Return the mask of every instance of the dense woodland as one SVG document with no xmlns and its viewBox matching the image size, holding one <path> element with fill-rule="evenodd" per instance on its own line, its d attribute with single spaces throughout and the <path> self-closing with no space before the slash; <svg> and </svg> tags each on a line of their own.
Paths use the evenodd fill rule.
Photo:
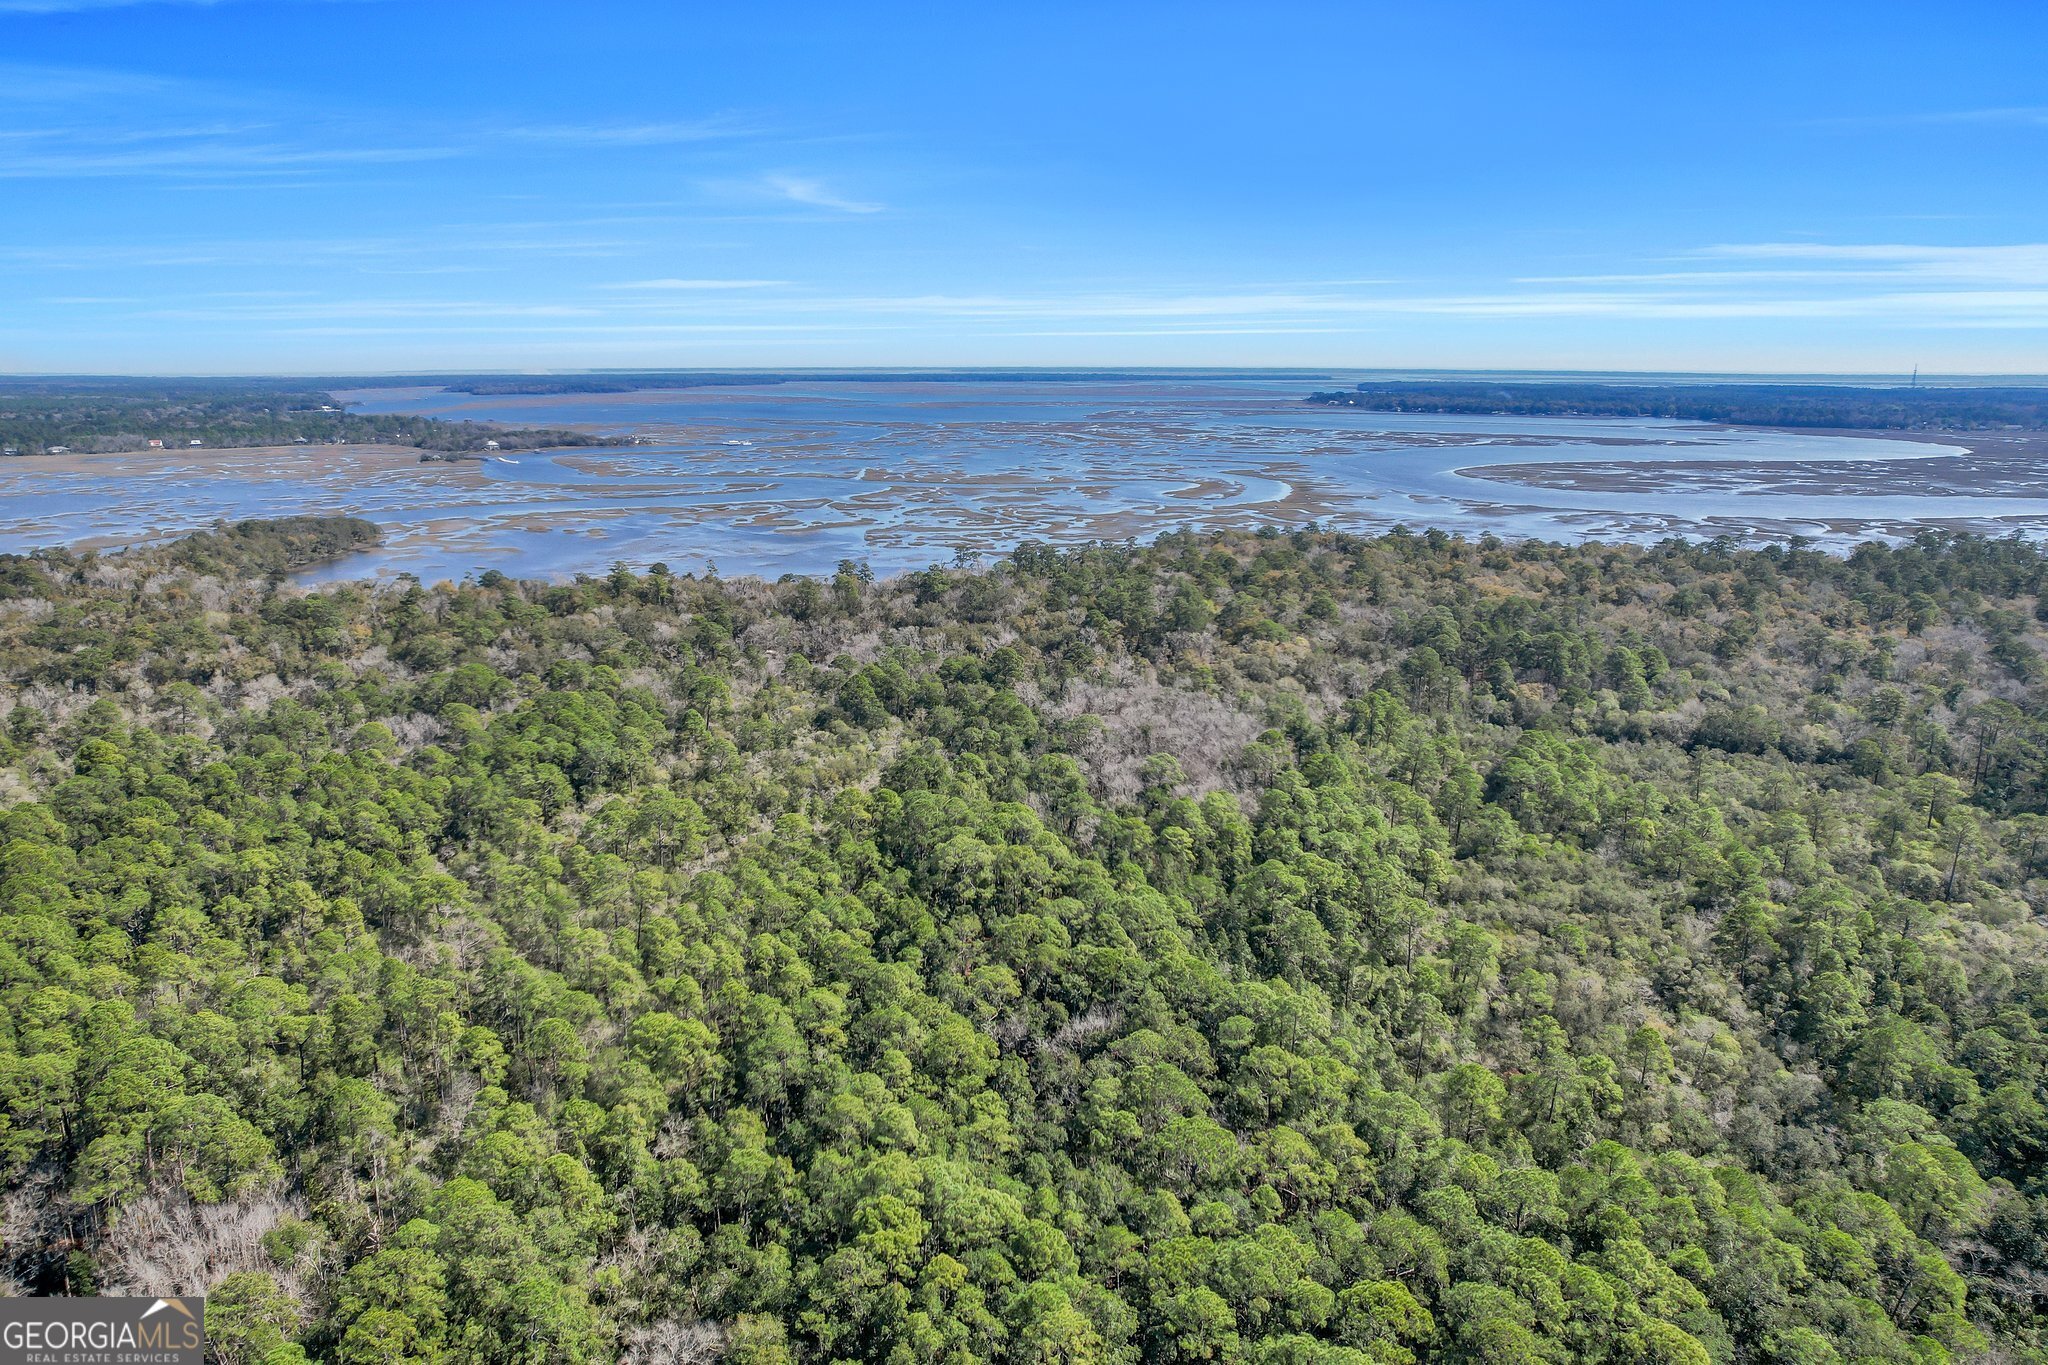
<svg viewBox="0 0 2048 1365">
<path fill-rule="evenodd" d="M 1960 387 L 1908 384 L 1879 387 L 1811 384 L 1629 383 L 1418 381 L 1406 382 L 1368 381 L 1347 389 L 1315 392 L 1309 402 L 1393 412 L 1631 417 L 1780 427 L 1953 430 L 2048 427 L 2048 388 L 2003 386 Z"/>
<path fill-rule="evenodd" d="M 55 553 L 0 562 L 0 1135 L 6 1272 L 19 1293 L 200 1291 L 224 1362 L 1215 1362 L 1219 1365 L 1882 1363 L 2048 1360 L 2048 955 L 2044 955 L 2048 561 L 2032 544 L 1939 536 L 1840 556 L 1706 544 L 1565 547 L 1304 531 L 1167 537 L 1152 547 L 1043 548 L 876 582 L 859 567 L 771 584 L 617 570 L 602 580 L 292 587 L 280 571 L 361 534 L 302 522 L 108 558 Z"/>
<path fill-rule="evenodd" d="M 132 380 L 0 380 L 0 450 L 19 456 L 42 455 L 57 447 L 86 452 L 139 451 L 155 438 L 169 447 L 187 447 L 195 439 L 212 448 L 334 442 L 392 444 L 439 452 L 479 452 L 492 440 L 508 446 L 577 446 L 597 443 L 593 435 L 563 430 L 513 428 L 475 422 L 454 422 L 421 416 L 352 414 L 326 390 L 258 381 L 167 381 L 155 386 Z"/>
</svg>

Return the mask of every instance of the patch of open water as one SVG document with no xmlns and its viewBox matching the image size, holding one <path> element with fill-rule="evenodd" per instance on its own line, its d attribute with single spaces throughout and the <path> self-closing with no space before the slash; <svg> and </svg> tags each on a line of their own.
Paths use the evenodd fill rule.
<svg viewBox="0 0 2048 1365">
<path fill-rule="evenodd" d="M 309 575 L 314 579 L 414 573 L 429 580 L 495 568 L 523 577 L 600 573 L 616 561 L 738 573 L 829 572 L 841 558 L 866 560 L 882 574 L 951 559 L 957 549 L 998 554 L 1027 537 L 1058 542 L 1149 537 L 1172 528 L 1317 521 L 1363 531 L 1432 526 L 1473 536 L 1651 540 L 1672 535 L 1778 539 L 1795 534 L 1832 546 L 1936 524 L 1997 532 L 2048 533 L 2048 491 L 2034 470 L 1982 478 L 1916 478 L 1935 461 L 1953 472 L 1964 447 L 1855 436 L 1712 428 L 1639 420 L 1387 414 L 1305 404 L 1300 380 L 1251 379 L 792 383 L 592 395 L 480 396 L 434 389 L 372 390 L 345 395 L 359 410 L 580 428 L 620 436 L 621 444 L 445 464 L 311 447 L 253 455 L 20 459 L 0 463 L 0 550 L 66 543 L 129 544 L 227 519 L 309 512 L 360 514 L 387 527 L 387 545 Z M 1857 478 L 1823 477 L 1849 460 L 1863 470 Z M 1540 484 L 1517 477 L 1516 466 L 1544 466 Z"/>
</svg>

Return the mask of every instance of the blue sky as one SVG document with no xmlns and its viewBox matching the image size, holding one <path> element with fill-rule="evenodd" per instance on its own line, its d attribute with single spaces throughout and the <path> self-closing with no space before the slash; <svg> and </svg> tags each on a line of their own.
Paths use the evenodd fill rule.
<svg viewBox="0 0 2048 1365">
<path fill-rule="evenodd" d="M 225 0 L 178 3 L 0 0 L 0 371 L 196 373 L 736 365 L 1262 365 L 2048 373 L 2048 7 L 2037 3 L 1629 3 L 762 5 L 440 0 Z"/>
</svg>

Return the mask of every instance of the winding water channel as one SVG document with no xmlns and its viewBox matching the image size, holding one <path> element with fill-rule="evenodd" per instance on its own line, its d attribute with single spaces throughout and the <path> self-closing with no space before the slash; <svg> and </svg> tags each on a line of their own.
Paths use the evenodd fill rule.
<svg viewBox="0 0 2048 1365">
<path fill-rule="evenodd" d="M 810 383 L 565 396 L 478 396 L 435 389 L 377 389 L 346 395 L 359 410 L 580 428 L 618 437 L 619 445 L 499 455 L 465 463 L 422 463 L 411 453 L 327 448 L 24 459 L 0 463 L 0 550 L 59 544 L 116 545 L 178 533 L 216 520 L 310 511 L 361 514 L 388 528 L 384 547 L 319 571 L 322 578 L 411 572 L 432 580 L 485 569 L 548 577 L 602 571 L 615 562 L 768 574 L 829 571 L 840 558 L 864 559 L 884 573 L 950 559 L 958 549 L 997 553 L 1028 537 L 1061 542 L 1150 536 L 1175 527 L 1320 522 L 1362 530 L 1433 526 L 1472 535 L 1651 540 L 1671 535 L 1777 539 L 1796 534 L 1833 546 L 1933 525 L 2048 533 L 2048 460 L 2025 448 L 1972 450 L 1973 444 L 1703 427 L 1639 420 L 1398 415 L 1304 404 L 1301 382 L 1251 379 Z"/>
</svg>

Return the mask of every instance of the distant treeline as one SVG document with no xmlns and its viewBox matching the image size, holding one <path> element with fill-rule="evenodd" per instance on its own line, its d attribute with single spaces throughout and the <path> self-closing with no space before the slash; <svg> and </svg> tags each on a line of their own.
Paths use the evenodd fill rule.
<svg viewBox="0 0 2048 1365">
<path fill-rule="evenodd" d="M 566 430 L 514 429 L 481 422 L 454 422 L 418 416 L 352 414 L 321 389 L 277 387 L 260 382 L 187 381 L 183 382 L 81 380 L 0 382 L 0 448 L 17 455 L 44 454 L 57 447 L 80 451 L 105 452 L 146 449 L 151 438 L 163 441 L 166 447 L 185 447 L 195 439 L 212 448 L 334 442 L 390 444 L 444 452 L 481 451 L 492 439 L 509 446 L 563 446 L 595 444 L 599 438 Z"/>
<path fill-rule="evenodd" d="M 1385 411 L 1453 414 L 1572 415 L 1656 418 L 1762 426 L 1921 429 L 2048 426 L 2048 387 L 1880 387 L 1765 384 L 1659 385 L 1550 383 L 1372 382 L 1347 390 L 1313 392 L 1308 402 Z"/>
</svg>

